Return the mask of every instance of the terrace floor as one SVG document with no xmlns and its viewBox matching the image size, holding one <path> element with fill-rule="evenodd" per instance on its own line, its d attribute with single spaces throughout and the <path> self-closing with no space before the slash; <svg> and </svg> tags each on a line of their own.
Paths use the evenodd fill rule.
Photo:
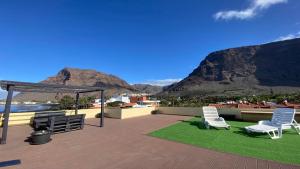
<svg viewBox="0 0 300 169">
<path fill-rule="evenodd" d="M 16 169 L 20 168 L 31 169 L 39 168 L 48 169 L 72 168 L 81 169 L 96 169 L 100 168 L 111 169 L 125 168 L 136 169 L 180 169 L 184 168 L 195 169 L 203 168 L 207 169 L 211 168 L 220 169 L 248 168 L 273 169 L 293 169 L 300 168 L 300 166 L 288 165 L 270 161 L 244 157 L 232 154 L 218 152 L 183 144 L 155 138 L 147 135 L 150 132 L 177 122 L 181 120 L 189 119 L 190 117 L 167 115 L 154 115 L 122 120 L 105 118 L 105 128 L 96 127 L 99 123 L 99 119 L 90 119 L 86 121 L 85 128 L 82 130 L 59 134 L 52 136 L 53 140 L 49 143 L 44 145 L 30 145 L 24 141 L 31 132 L 30 126 L 14 126 L 9 128 L 8 140 L 6 145 L 0 145 L 0 164 L 5 161 L 16 160 L 20 160 L 21 164 L 8 167 Z"/>
</svg>

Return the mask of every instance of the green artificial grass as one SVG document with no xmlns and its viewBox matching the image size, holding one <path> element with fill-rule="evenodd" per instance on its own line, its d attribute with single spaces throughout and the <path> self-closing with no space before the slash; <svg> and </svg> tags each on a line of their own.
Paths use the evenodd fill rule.
<svg viewBox="0 0 300 169">
<path fill-rule="evenodd" d="M 269 160 L 292 164 L 300 164 L 300 136 L 293 130 L 287 130 L 283 133 L 283 137 L 281 139 L 271 140 L 267 134 L 248 134 L 244 129 L 245 125 L 246 126 L 252 125 L 256 123 L 229 121 L 228 122 L 231 126 L 231 130 L 219 129 L 211 129 L 207 130 L 204 125 L 200 122 L 201 118 L 192 118 L 192 119 L 185 121 L 180 122 L 170 126 L 153 132 L 149 134 L 151 136 L 192 145 L 219 151 L 224 152 L 232 153 L 244 156 L 252 157 Z"/>
</svg>

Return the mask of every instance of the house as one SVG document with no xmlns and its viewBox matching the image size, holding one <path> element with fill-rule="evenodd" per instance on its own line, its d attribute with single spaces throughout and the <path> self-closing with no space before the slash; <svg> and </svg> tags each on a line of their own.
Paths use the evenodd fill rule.
<svg viewBox="0 0 300 169">
<path fill-rule="evenodd" d="M 147 99 L 147 97 L 145 96 L 133 96 L 131 97 L 130 98 L 130 103 L 136 103 L 140 102 L 148 100 Z"/>
<path fill-rule="evenodd" d="M 136 103 L 141 106 L 148 107 L 158 107 L 160 102 L 160 100 L 152 100 L 149 98 L 146 97 L 148 96 L 134 96 L 130 97 L 130 102 L 132 103 Z"/>
<path fill-rule="evenodd" d="M 124 95 L 120 95 L 118 96 L 114 96 L 112 97 L 108 100 L 105 102 L 108 103 L 117 102 L 130 103 L 130 100 L 128 96 Z"/>
<path fill-rule="evenodd" d="M 101 99 L 95 99 L 94 103 L 92 104 L 94 108 L 101 108 Z M 106 105 L 105 101 L 104 104 L 105 105 Z"/>
<path fill-rule="evenodd" d="M 119 108 L 131 108 L 136 107 L 139 105 L 136 103 L 125 103 Z"/>
<path fill-rule="evenodd" d="M 148 107 L 158 107 L 160 103 L 160 100 L 146 100 L 142 101 L 139 101 L 138 104 L 141 105 Z"/>
<path fill-rule="evenodd" d="M 107 100 L 106 100 L 104 104 L 106 105 L 108 103 L 119 102 L 126 103 L 130 103 L 130 100 L 128 96 L 124 95 L 117 95 L 119 96 L 114 96 Z M 101 106 L 101 99 L 95 99 L 95 102 L 93 103 L 93 107 L 98 108 L 102 107 Z"/>
</svg>

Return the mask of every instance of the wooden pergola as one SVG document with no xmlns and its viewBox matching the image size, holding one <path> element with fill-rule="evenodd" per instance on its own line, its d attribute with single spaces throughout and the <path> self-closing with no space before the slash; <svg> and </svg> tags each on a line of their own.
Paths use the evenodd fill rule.
<svg viewBox="0 0 300 169">
<path fill-rule="evenodd" d="M 8 92 L 3 116 L 3 120 L 2 135 L 0 144 L 6 144 L 8 129 L 9 116 L 11 111 L 11 105 L 13 94 L 13 92 L 29 92 L 50 93 L 69 93 L 76 94 L 75 105 L 75 114 L 79 113 L 78 112 L 78 104 L 79 98 L 81 93 L 98 92 L 100 92 L 101 96 L 101 102 L 100 123 L 100 127 L 104 127 L 104 89 L 98 87 L 78 86 L 70 86 L 53 84 L 37 83 L 20 82 L 12 81 L 0 81 L 0 87 Z"/>
</svg>

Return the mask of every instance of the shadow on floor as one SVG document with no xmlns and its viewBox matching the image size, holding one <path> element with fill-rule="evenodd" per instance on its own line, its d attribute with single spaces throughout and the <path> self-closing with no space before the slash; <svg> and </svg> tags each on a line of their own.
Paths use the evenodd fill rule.
<svg viewBox="0 0 300 169">
<path fill-rule="evenodd" d="M 246 128 L 233 126 L 231 127 L 236 129 L 233 129 L 236 131 L 232 131 L 232 129 L 230 129 L 232 132 L 233 133 L 241 135 L 246 137 L 259 138 L 265 139 L 269 139 L 268 135 L 263 133 L 249 133 L 244 129 Z M 196 127 L 202 130 L 208 130 L 205 126 L 201 121 L 196 121 L 182 120 L 178 120 L 184 123 L 188 123 L 188 124 Z M 220 129 L 211 127 L 209 130 L 222 130 Z"/>
<path fill-rule="evenodd" d="M 100 125 L 90 124 L 85 123 L 84 125 L 94 127 L 100 127 Z"/>
<path fill-rule="evenodd" d="M 247 131 L 246 129 L 241 127 L 237 127 L 238 129 L 237 131 L 233 131 L 233 133 L 238 134 L 245 137 L 255 138 L 266 139 L 270 139 L 268 135 L 269 134 L 263 133 L 247 132 Z"/>
<path fill-rule="evenodd" d="M 205 129 L 206 131 L 206 128 L 204 124 L 202 122 L 198 121 L 192 121 L 182 120 L 178 120 L 185 123 L 187 123 L 200 129 Z"/>
<path fill-rule="evenodd" d="M 0 168 L 5 167 L 13 166 L 16 165 L 20 165 L 21 164 L 21 160 L 17 159 L 19 160 L 15 160 L 5 161 L 0 162 Z"/>
<path fill-rule="evenodd" d="M 30 143 L 31 141 L 31 137 L 27 137 L 24 141 L 25 142 Z"/>
</svg>

